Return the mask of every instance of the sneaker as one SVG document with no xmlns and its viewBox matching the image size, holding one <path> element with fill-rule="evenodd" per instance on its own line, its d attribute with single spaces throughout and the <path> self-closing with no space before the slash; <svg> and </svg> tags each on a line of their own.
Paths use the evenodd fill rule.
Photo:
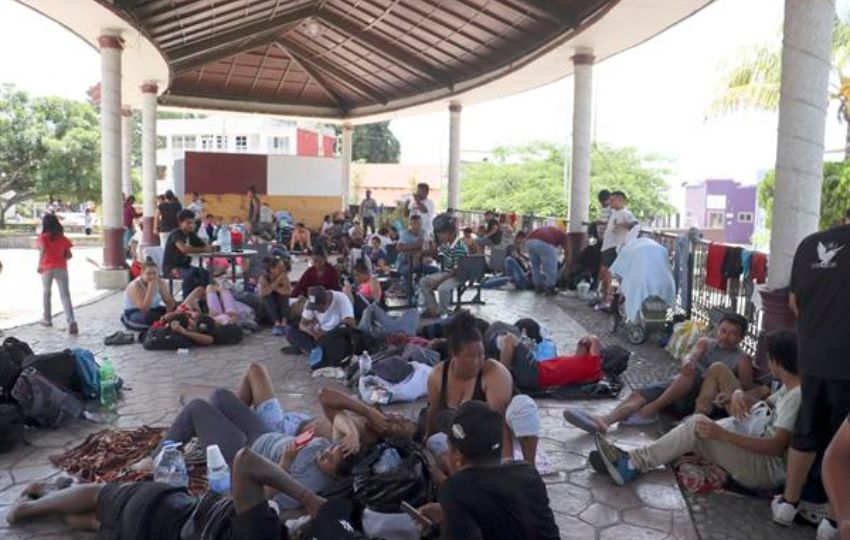
<svg viewBox="0 0 850 540">
<path fill-rule="evenodd" d="M 638 472 L 629 466 L 629 457 L 628 453 L 609 442 L 600 434 L 596 434 L 595 439 L 596 447 L 605 466 L 610 476 L 617 484 L 622 486 L 631 481 L 638 476 Z"/>
<path fill-rule="evenodd" d="M 610 475 L 603 459 L 602 458 L 600 453 L 596 450 L 592 450 L 589 454 L 588 459 L 588 464 L 593 471 L 601 475 L 610 476 Z"/>
<path fill-rule="evenodd" d="M 292 345 L 281 348 L 281 352 L 286 355 L 298 355 L 302 354 L 302 352 L 300 348 L 296 346 Z"/>
<path fill-rule="evenodd" d="M 821 522 L 829 516 L 830 507 L 828 502 L 821 503 L 817 503 L 801 499 L 798 505 L 798 514 L 800 518 L 817 527 Z"/>
<path fill-rule="evenodd" d="M 837 527 L 833 526 L 828 519 L 822 519 L 817 529 L 816 536 L 816 540 L 839 540 L 839 536 Z"/>
<path fill-rule="evenodd" d="M 772 521 L 780 525 L 787 527 L 791 526 L 797 514 L 798 510 L 797 506 L 787 502 L 781 495 L 775 497 L 771 503 Z"/>
<path fill-rule="evenodd" d="M 601 432 L 600 426 L 594 418 L 593 416 L 578 407 L 566 407 L 562 414 L 566 422 L 592 435 Z"/>
<path fill-rule="evenodd" d="M 271 331 L 272 336 L 281 336 L 285 335 L 285 331 L 283 327 L 279 326 L 274 326 Z"/>
</svg>

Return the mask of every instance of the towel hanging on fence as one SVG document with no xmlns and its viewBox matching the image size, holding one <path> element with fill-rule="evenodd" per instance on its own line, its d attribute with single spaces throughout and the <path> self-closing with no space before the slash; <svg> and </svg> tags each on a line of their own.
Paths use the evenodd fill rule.
<svg viewBox="0 0 850 540">
<path fill-rule="evenodd" d="M 751 258 L 749 274 L 749 279 L 754 279 L 759 284 L 765 284 L 767 272 L 767 257 L 764 253 L 758 252 L 754 252 Z"/>
<path fill-rule="evenodd" d="M 722 244 L 711 243 L 708 247 L 708 252 L 706 264 L 706 270 L 705 285 L 725 292 L 727 287 L 726 280 L 723 274 L 723 265 L 727 247 Z"/>
<path fill-rule="evenodd" d="M 742 253 L 743 249 L 739 247 L 728 247 L 727 246 L 722 265 L 722 271 L 724 279 L 737 279 L 741 277 L 742 273 Z"/>
<path fill-rule="evenodd" d="M 741 257 L 742 275 L 746 281 L 751 281 L 750 272 L 750 268 L 752 256 L 755 252 L 751 250 L 742 250 Z"/>
</svg>

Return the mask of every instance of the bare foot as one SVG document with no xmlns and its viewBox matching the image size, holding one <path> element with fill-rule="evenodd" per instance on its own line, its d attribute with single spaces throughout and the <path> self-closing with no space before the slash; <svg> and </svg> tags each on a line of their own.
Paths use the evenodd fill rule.
<svg viewBox="0 0 850 540">
<path fill-rule="evenodd" d="M 20 523 L 25 520 L 26 521 L 28 508 L 31 503 L 25 500 L 23 500 L 14 504 L 7 514 L 6 518 L 8 523 L 11 525 L 15 525 Z"/>
</svg>

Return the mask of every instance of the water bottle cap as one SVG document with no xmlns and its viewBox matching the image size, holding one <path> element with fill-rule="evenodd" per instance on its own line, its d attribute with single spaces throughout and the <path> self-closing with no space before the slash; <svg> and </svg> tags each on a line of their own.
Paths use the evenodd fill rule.
<svg viewBox="0 0 850 540">
<path fill-rule="evenodd" d="M 207 464 L 209 468 L 216 468 L 221 467 L 226 465 L 224 458 L 218 445 L 214 444 L 206 447 L 206 456 Z"/>
</svg>

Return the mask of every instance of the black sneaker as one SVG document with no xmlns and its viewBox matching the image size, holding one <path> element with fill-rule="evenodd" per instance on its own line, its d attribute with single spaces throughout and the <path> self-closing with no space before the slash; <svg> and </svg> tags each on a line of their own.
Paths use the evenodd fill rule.
<svg viewBox="0 0 850 540">
<path fill-rule="evenodd" d="M 638 473 L 635 469 L 630 468 L 628 464 L 629 460 L 629 454 L 613 444 L 607 441 L 604 436 L 596 433 L 595 438 L 596 447 L 610 476 L 617 484 L 622 486 L 637 477 Z"/>
<path fill-rule="evenodd" d="M 588 457 L 588 464 L 593 471 L 599 474 L 611 477 L 603 459 L 602 458 L 600 453 L 596 450 L 592 450 Z"/>
<path fill-rule="evenodd" d="M 281 348 L 280 350 L 283 354 L 288 355 L 298 355 L 302 354 L 302 352 L 300 348 L 296 346 L 291 345 Z"/>
</svg>

